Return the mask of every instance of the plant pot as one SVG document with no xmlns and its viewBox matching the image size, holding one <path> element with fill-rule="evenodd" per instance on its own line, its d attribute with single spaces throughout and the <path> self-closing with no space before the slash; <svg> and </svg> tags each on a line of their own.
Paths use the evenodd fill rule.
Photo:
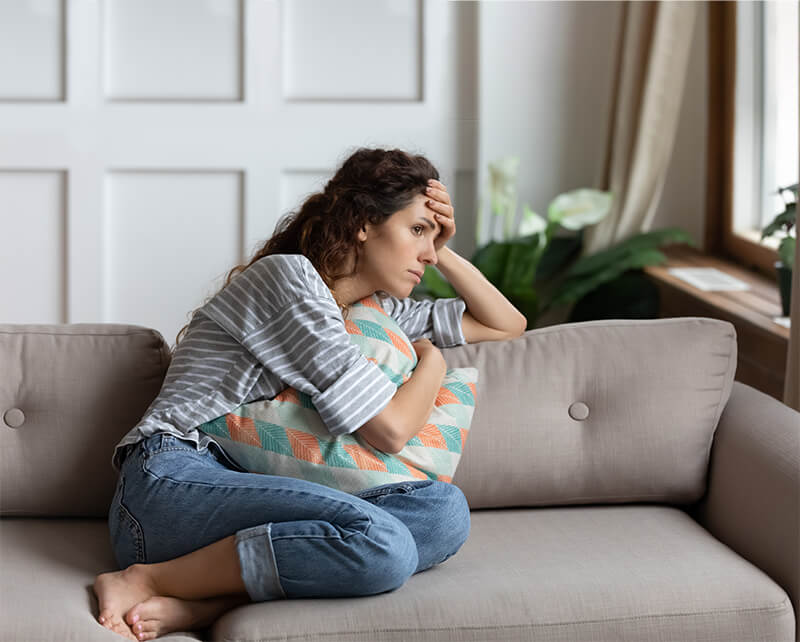
<svg viewBox="0 0 800 642">
<path fill-rule="evenodd" d="M 780 292 L 782 308 L 782 316 L 786 317 L 790 316 L 790 312 L 792 279 L 792 268 L 777 260 L 774 264 L 777 271 L 777 278 Z"/>
</svg>

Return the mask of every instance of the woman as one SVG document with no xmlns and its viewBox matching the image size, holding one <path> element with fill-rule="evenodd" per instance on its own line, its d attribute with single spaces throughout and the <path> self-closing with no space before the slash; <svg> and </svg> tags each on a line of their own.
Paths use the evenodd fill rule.
<svg viewBox="0 0 800 642">
<path fill-rule="evenodd" d="M 527 321 L 473 266 L 444 245 L 455 233 L 454 208 L 435 168 L 426 159 L 397 150 L 359 149 L 345 161 L 323 192 L 310 197 L 296 214 L 288 216 L 248 264 L 230 271 L 224 288 L 199 309 L 177 337 L 174 355 L 159 394 L 140 421 L 116 447 L 111 462 L 121 475 L 108 517 L 114 553 L 122 571 L 99 574 L 94 584 L 102 625 L 132 639 L 148 640 L 172 631 L 205 628 L 227 610 L 244 603 L 284 598 L 368 595 L 396 589 L 412 575 L 440 563 L 456 553 L 469 534 L 469 508 L 458 486 L 438 481 L 414 481 L 383 485 L 353 495 L 300 479 L 248 473 L 197 427 L 247 402 L 272 398 L 289 385 L 308 394 L 333 435 L 358 431 L 372 445 L 386 452 L 397 452 L 424 426 L 447 368 L 438 347 L 520 336 Z M 420 360 L 410 379 L 399 389 L 351 343 L 342 323 L 349 305 L 375 293 L 412 342 Z M 427 265 L 437 265 L 461 297 L 420 303 L 407 298 Z"/>
</svg>

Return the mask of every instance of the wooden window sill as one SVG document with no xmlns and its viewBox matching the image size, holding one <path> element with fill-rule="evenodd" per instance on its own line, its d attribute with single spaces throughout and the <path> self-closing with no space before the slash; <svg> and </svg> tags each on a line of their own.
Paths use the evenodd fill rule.
<svg viewBox="0 0 800 642">
<path fill-rule="evenodd" d="M 669 245 L 662 250 L 669 260 L 663 265 L 645 267 L 644 271 L 660 290 L 660 317 L 699 316 L 722 319 L 733 323 L 737 333 L 738 357 L 736 379 L 782 401 L 790 329 L 772 321 L 774 317 L 781 316 L 780 296 L 777 282 L 728 260 L 704 254 L 700 251 L 685 245 Z M 745 291 L 703 291 L 670 274 L 668 269 L 673 267 L 713 267 L 749 284 L 752 289 Z"/>
</svg>

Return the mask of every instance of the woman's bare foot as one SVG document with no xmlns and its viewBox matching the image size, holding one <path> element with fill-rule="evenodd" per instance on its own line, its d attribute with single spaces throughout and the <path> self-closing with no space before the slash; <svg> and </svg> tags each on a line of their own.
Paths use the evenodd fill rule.
<svg viewBox="0 0 800 642">
<path fill-rule="evenodd" d="M 157 594 L 156 589 L 143 566 L 135 564 L 121 571 L 100 574 L 96 577 L 93 588 L 99 602 L 99 614 L 98 621 L 105 627 L 127 638 L 134 640 L 138 639 L 124 619 L 125 614 L 134 606 Z"/>
<path fill-rule="evenodd" d="M 125 620 L 139 640 L 150 640 L 174 631 L 190 631 L 208 627 L 225 612 L 237 606 L 250 602 L 249 596 L 232 596 L 199 600 L 185 600 L 172 597 L 154 596 L 136 605 L 126 614 Z"/>
</svg>

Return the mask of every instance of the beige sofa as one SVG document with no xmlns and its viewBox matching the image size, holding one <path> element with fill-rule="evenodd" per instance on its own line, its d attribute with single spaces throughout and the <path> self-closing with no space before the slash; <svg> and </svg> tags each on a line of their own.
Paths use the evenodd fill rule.
<svg viewBox="0 0 800 642">
<path fill-rule="evenodd" d="M 248 604 L 227 612 L 206 631 L 170 634 L 169 639 L 364 641 L 468 641 L 531 640 L 554 641 L 796 641 L 799 583 L 800 414 L 734 379 L 737 340 L 732 324 L 702 317 L 655 320 L 610 320 L 568 324 L 532 330 L 514 341 L 482 343 L 444 350 L 449 366 L 474 365 L 480 370 L 476 415 L 455 480 L 472 506 L 470 537 L 457 555 L 386 594 L 348 599 L 287 600 Z M 117 478 L 109 462 L 114 444 L 134 425 L 157 393 L 170 360 L 162 335 L 148 328 L 113 324 L 0 325 L 0 548 L 0 641 L 122 639 L 98 624 L 92 584 L 97 573 L 115 568 L 106 519 Z"/>
</svg>

